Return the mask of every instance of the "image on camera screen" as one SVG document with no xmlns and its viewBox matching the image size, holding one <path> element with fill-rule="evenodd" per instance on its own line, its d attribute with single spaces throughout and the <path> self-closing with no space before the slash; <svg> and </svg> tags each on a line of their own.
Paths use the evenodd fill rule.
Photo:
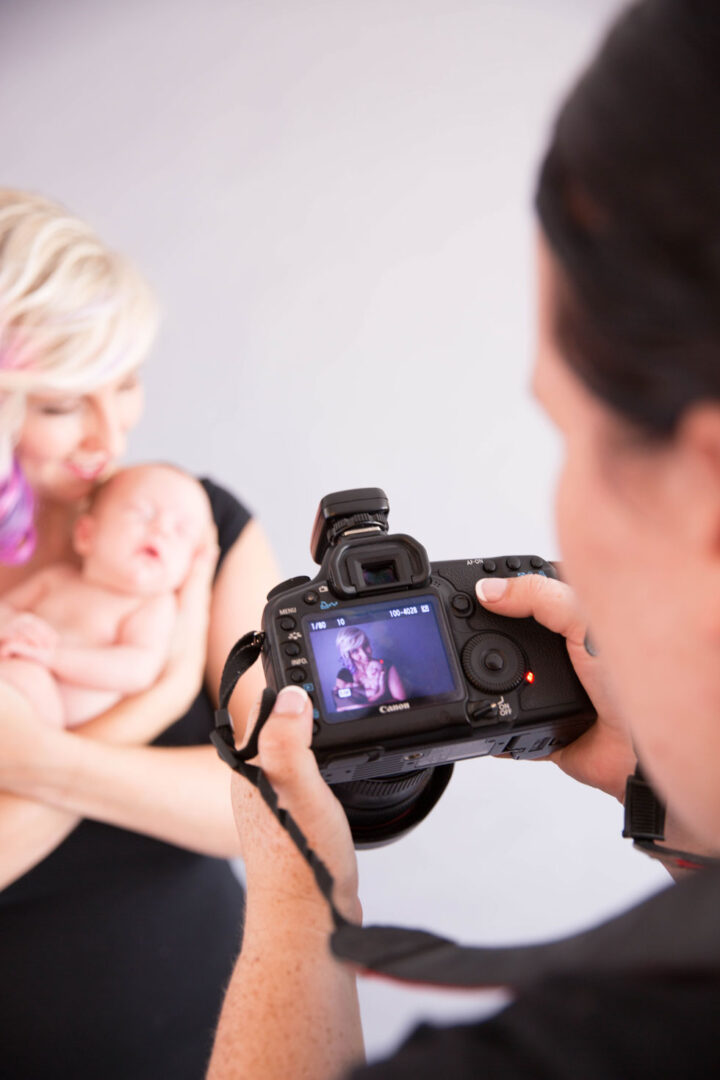
<svg viewBox="0 0 720 1080">
<path fill-rule="evenodd" d="M 326 719 L 331 723 L 355 719 L 361 709 L 363 716 L 379 712 L 394 712 L 393 705 L 408 708 L 410 702 L 424 705 L 457 699 L 462 692 L 453 674 L 440 631 L 435 597 L 422 596 L 408 600 L 395 600 L 344 608 L 338 615 L 306 616 L 303 622 L 320 684 Z"/>
</svg>

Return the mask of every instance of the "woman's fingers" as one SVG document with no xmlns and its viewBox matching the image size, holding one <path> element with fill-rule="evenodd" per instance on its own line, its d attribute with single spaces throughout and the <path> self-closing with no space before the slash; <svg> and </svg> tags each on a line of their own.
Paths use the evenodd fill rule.
<svg viewBox="0 0 720 1080">
<path fill-rule="evenodd" d="M 574 646 L 584 646 L 587 629 L 586 622 L 577 602 L 574 591 L 565 583 L 542 575 L 530 574 L 512 578 L 483 578 L 476 583 L 477 598 L 487 609 L 509 617 L 531 617 L 553 632 L 561 634 Z"/>
<path fill-rule="evenodd" d="M 211 589 L 213 578 L 219 555 L 219 547 L 214 540 L 201 546 L 195 554 L 187 577 L 179 591 L 180 606 L 194 608 L 201 604 L 206 603 Z"/>
</svg>

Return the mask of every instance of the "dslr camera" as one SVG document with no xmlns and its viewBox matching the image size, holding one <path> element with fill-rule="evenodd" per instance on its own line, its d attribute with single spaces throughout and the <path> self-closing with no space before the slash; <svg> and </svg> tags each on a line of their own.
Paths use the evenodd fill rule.
<svg viewBox="0 0 720 1080">
<path fill-rule="evenodd" d="M 446 788 L 455 760 L 507 753 L 516 759 L 542 757 L 577 738 L 593 723 L 596 714 L 570 663 L 564 638 L 545 629 L 533 619 L 510 619 L 485 610 L 475 599 L 475 582 L 481 578 L 536 574 L 558 577 L 552 564 L 535 555 L 461 559 L 431 564 L 423 545 L 408 535 L 388 533 L 389 500 L 380 488 L 363 488 L 328 494 L 320 503 L 312 532 L 311 555 L 320 568 L 316 577 L 292 577 L 269 592 L 263 618 L 263 660 L 268 687 L 299 685 L 313 701 L 313 748 L 321 773 L 345 808 L 357 847 L 373 847 L 397 838 L 424 818 Z"/>
</svg>

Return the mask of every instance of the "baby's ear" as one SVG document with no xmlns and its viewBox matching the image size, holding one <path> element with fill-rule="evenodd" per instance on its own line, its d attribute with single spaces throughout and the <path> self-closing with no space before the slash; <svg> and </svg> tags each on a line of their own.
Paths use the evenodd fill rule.
<svg viewBox="0 0 720 1080">
<path fill-rule="evenodd" d="M 75 524 L 73 532 L 73 546 L 76 553 L 82 557 L 87 556 L 91 551 L 94 543 L 95 535 L 95 519 L 89 514 L 83 514 L 78 519 Z"/>
</svg>

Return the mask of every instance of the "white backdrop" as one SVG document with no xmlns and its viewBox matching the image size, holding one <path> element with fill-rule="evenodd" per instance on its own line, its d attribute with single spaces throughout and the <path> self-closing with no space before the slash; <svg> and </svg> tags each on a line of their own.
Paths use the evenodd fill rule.
<svg viewBox="0 0 720 1080">
<path fill-rule="evenodd" d="M 533 551 L 557 557 L 551 517 L 556 440 L 530 399 L 527 384 L 533 344 L 532 195 L 534 171 L 556 105 L 618 0 L 135 0 L 5 0 L 0 7 L 0 183 L 38 189 L 64 201 L 143 267 L 161 297 L 166 322 L 147 372 L 149 409 L 132 445 L 134 460 L 167 458 L 230 485 L 263 520 L 286 576 L 313 571 L 307 547 L 317 501 L 328 491 L 360 485 L 382 485 L 391 497 L 391 527 L 418 536 L 434 559 Z M 462 764 L 432 818 L 401 844 L 361 855 L 362 896 L 367 917 L 436 928 L 466 941 L 503 942 L 533 940 L 579 928 L 666 883 L 664 872 L 630 850 L 620 837 L 621 811 L 610 800 L 570 782 L 551 766 L 484 760 Z M 369 1052 L 385 1053 L 420 1016 L 456 1016 L 494 1008 L 497 996 L 422 993 L 367 981 L 361 991 Z"/>
</svg>

